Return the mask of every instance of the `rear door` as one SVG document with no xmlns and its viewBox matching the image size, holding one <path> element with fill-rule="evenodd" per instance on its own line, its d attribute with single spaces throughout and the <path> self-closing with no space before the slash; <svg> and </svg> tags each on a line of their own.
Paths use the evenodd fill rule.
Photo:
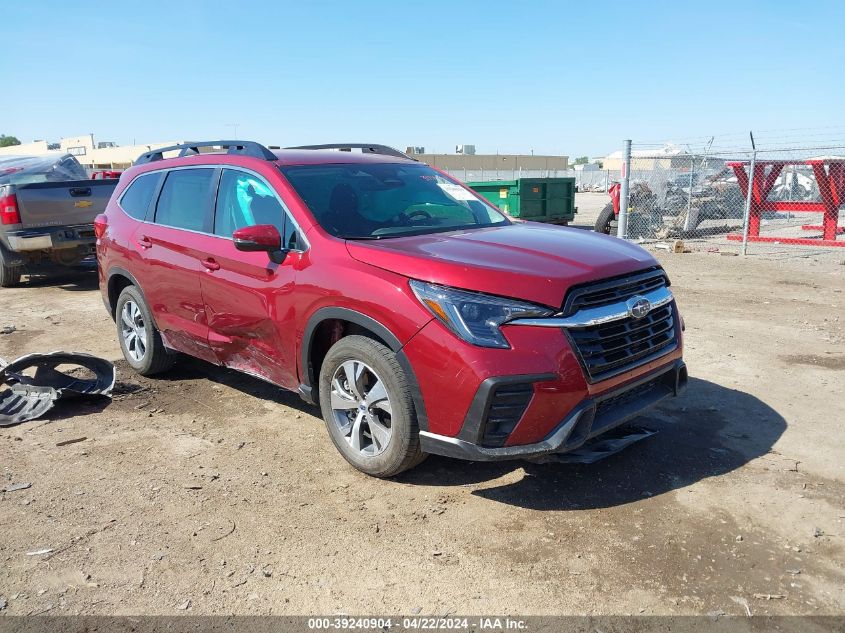
<svg viewBox="0 0 845 633">
<path fill-rule="evenodd" d="M 205 360 L 217 363 L 217 358 L 208 343 L 208 325 L 200 286 L 203 252 L 201 248 L 204 235 L 210 232 L 213 220 L 213 195 L 219 171 L 213 167 L 175 168 L 167 173 L 157 198 L 152 222 L 141 222 L 132 239 L 142 261 L 134 270 L 157 325 L 167 346 Z"/>
<path fill-rule="evenodd" d="M 223 169 L 218 189 L 213 238 L 207 238 L 201 282 L 209 330 L 209 342 L 221 364 L 289 388 L 296 388 L 295 328 L 292 295 L 295 291 L 295 274 L 302 259 L 305 246 L 300 233 L 279 197 L 265 179 L 255 173 L 239 169 Z M 236 249 L 231 236 L 236 229 L 255 224 L 271 224 L 276 226 L 283 238 L 283 246 L 292 249 L 282 264 L 272 263 L 265 252 L 243 252 Z"/>
</svg>

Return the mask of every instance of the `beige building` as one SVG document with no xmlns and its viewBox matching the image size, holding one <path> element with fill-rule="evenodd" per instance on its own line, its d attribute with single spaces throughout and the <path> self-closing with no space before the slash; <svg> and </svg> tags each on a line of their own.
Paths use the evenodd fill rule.
<svg viewBox="0 0 845 633">
<path fill-rule="evenodd" d="M 475 171 L 487 171 L 491 172 L 499 170 L 506 171 L 563 171 L 569 169 L 568 156 L 528 155 L 500 154 L 492 155 L 470 154 L 415 154 L 414 157 L 434 167 L 452 172 L 460 170 Z"/>
<path fill-rule="evenodd" d="M 642 150 L 634 150 L 631 155 L 632 161 L 632 170 L 677 169 L 689 168 L 692 160 L 698 157 L 688 153 L 673 145 L 668 145 L 661 148 Z M 602 159 L 602 168 L 606 170 L 621 171 L 623 162 L 623 151 L 619 150 L 608 155 Z"/>
<path fill-rule="evenodd" d="M 8 147 L 0 148 L 0 155 L 39 155 L 53 153 L 71 153 L 85 167 L 92 170 L 103 169 L 126 169 L 142 154 L 150 150 L 177 144 L 178 141 L 157 143 L 141 145 L 125 145 L 121 146 L 106 142 L 95 143 L 93 134 L 62 138 L 58 144 L 50 144 L 45 141 L 36 141 Z"/>
</svg>

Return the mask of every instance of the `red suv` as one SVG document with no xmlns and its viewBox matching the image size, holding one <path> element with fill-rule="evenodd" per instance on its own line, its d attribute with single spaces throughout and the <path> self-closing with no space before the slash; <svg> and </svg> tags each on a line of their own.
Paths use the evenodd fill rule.
<svg viewBox="0 0 845 633">
<path fill-rule="evenodd" d="M 244 372 L 290 390 L 320 407 L 331 439 L 344 458 L 364 473 L 386 478 L 418 464 L 428 452 L 474 460 L 527 458 L 574 449 L 686 386 L 687 373 L 682 358 L 682 325 L 665 273 L 649 253 L 634 244 L 588 231 L 513 220 L 456 180 L 391 148 L 377 145 L 312 146 L 273 151 L 253 142 L 219 141 L 176 146 L 145 153 L 123 176 L 96 228 L 101 290 L 127 362 L 143 375 L 168 369 L 179 352 Z M 180 151 L 177 158 L 163 158 L 172 149 Z"/>
</svg>

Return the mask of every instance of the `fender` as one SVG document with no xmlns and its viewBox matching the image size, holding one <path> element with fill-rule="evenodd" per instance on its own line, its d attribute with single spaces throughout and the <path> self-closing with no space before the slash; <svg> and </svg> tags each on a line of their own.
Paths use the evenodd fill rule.
<svg viewBox="0 0 845 633">
<path fill-rule="evenodd" d="M 371 317 L 351 309 L 336 307 L 324 307 L 314 312 L 309 318 L 300 343 L 300 362 L 302 383 L 299 388 L 299 394 L 306 402 L 319 406 L 318 384 L 309 361 L 314 334 L 318 326 L 326 320 L 337 319 L 348 321 L 368 330 L 379 336 L 396 355 L 397 360 L 404 371 L 409 382 L 418 420 L 420 431 L 428 431 L 428 421 L 420 388 L 411 364 L 402 350 L 403 344 L 387 327 Z"/>
<path fill-rule="evenodd" d="M 148 308 L 150 315 L 153 320 L 153 325 L 158 329 L 152 310 L 143 290 L 143 289 L 135 277 L 128 271 L 120 267 L 115 266 L 109 269 L 107 276 L 107 289 L 110 287 L 112 278 L 117 275 L 120 275 L 128 278 L 141 294 L 144 301 Z M 109 301 L 107 307 L 112 318 L 115 319 L 115 312 L 116 306 L 112 305 L 109 299 L 104 298 L 104 302 Z"/>
</svg>

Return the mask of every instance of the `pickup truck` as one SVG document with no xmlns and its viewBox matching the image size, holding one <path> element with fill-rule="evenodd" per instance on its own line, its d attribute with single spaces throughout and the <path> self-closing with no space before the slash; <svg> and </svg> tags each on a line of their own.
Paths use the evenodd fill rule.
<svg viewBox="0 0 845 633">
<path fill-rule="evenodd" d="M 108 201 L 117 184 L 117 179 L 90 179 L 81 164 L 71 154 L 56 154 L 42 156 L 0 156 L 0 287 L 11 287 L 18 284 L 23 273 L 47 265 L 73 266 L 94 253 L 96 239 L 93 224 L 94 218 L 105 210 Z"/>
</svg>

